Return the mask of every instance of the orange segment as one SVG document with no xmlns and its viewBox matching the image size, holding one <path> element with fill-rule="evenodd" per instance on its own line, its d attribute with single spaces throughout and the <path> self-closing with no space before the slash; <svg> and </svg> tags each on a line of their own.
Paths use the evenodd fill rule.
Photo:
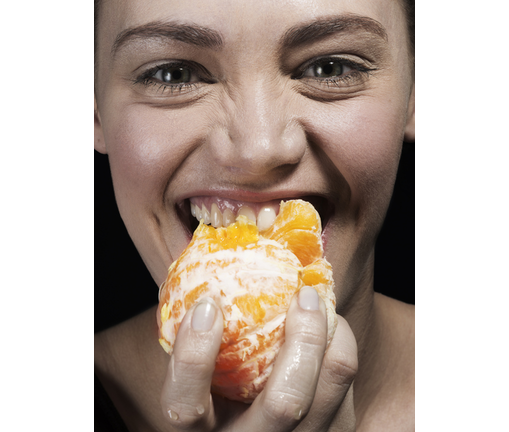
<svg viewBox="0 0 509 432">
<path fill-rule="evenodd" d="M 233 302 L 239 309 L 242 315 L 248 316 L 257 323 L 261 323 L 265 316 L 265 309 L 261 306 L 259 297 L 256 297 L 250 294 L 245 295 L 240 297 L 235 298 Z"/>
<path fill-rule="evenodd" d="M 263 237 L 272 239 L 278 241 L 295 254 L 304 266 L 309 264 L 323 256 L 323 249 L 321 239 L 321 222 L 320 217 L 312 205 L 305 201 L 301 200 L 294 200 L 281 203 L 279 213 L 272 227 L 260 233 Z"/>
<path fill-rule="evenodd" d="M 223 337 L 212 382 L 212 391 L 232 399 L 250 403 L 262 390 L 271 372 L 278 352 L 284 341 L 285 316 L 292 298 L 302 286 L 309 285 L 315 288 L 326 304 L 328 320 L 328 342 L 332 339 L 337 322 L 331 265 L 322 257 L 321 227 L 319 216 L 311 204 L 297 200 L 283 203 L 273 226 L 259 234 L 256 225 L 243 216 L 226 228 L 215 228 L 202 224 L 196 229 L 192 240 L 182 254 L 170 267 L 167 279 L 161 290 L 157 316 L 160 345 L 171 355 L 180 323 L 189 309 L 204 297 L 211 297 L 222 310 L 224 320 Z"/>
<path fill-rule="evenodd" d="M 332 276 L 332 268 L 330 264 L 325 260 L 321 259 L 315 261 L 304 268 L 301 272 L 300 276 L 302 280 L 305 285 L 312 286 L 320 284 L 329 284 L 329 285 L 333 283 Z"/>
<path fill-rule="evenodd" d="M 312 205 L 305 201 L 301 200 L 292 200 L 286 202 L 282 201 L 280 205 L 280 210 L 272 227 L 262 232 L 261 235 L 268 238 L 279 238 L 283 234 L 295 229 L 306 230 L 316 232 L 321 232 L 321 222 L 318 214 Z"/>
</svg>

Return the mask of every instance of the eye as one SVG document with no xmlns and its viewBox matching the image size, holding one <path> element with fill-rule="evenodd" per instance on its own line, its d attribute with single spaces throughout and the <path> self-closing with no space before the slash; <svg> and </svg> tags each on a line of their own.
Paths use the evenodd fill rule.
<svg viewBox="0 0 509 432">
<path fill-rule="evenodd" d="M 371 74 L 378 69 L 364 58 L 348 54 L 341 55 L 337 55 L 320 57 L 312 59 L 298 67 L 292 77 L 297 83 L 297 91 L 312 99 L 328 101 L 349 98 L 354 96 L 367 89 Z"/>
<path fill-rule="evenodd" d="M 166 84 L 185 84 L 191 82 L 192 77 L 192 73 L 189 68 L 181 67 L 177 67 L 165 66 L 155 72 L 152 76 L 152 78 L 156 79 Z"/>
<path fill-rule="evenodd" d="M 311 65 L 306 69 L 302 75 L 302 77 L 310 77 L 326 79 L 335 78 L 339 77 L 346 73 L 349 73 L 353 71 L 353 69 L 347 65 L 336 60 L 324 59 L 326 60 L 320 60 Z"/>
<path fill-rule="evenodd" d="M 142 85 L 143 91 L 151 95 L 161 96 L 168 91 L 170 95 L 180 95 L 189 93 L 205 84 L 210 84 L 215 82 L 209 72 L 202 66 L 195 62 L 183 61 L 178 60 L 157 65 L 143 72 L 132 81 L 136 85 Z"/>
</svg>

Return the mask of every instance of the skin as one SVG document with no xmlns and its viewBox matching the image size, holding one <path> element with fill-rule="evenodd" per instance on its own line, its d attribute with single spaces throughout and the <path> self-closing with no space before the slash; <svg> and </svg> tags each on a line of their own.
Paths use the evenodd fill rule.
<svg viewBox="0 0 509 432">
<path fill-rule="evenodd" d="M 340 324 L 330 348 L 324 354 L 326 327 L 323 303 L 311 311 L 295 297 L 288 313 L 286 343 L 266 388 L 251 406 L 209 396 L 208 390 L 221 335 L 221 313 L 213 304 L 209 330 L 193 330 L 194 309 L 188 313 L 179 332 L 172 363 L 157 343 L 155 314 L 152 310 L 96 336 L 96 370 L 124 419 L 133 430 L 326 430 L 413 430 L 414 364 L 414 308 L 373 293 L 374 244 L 389 204 L 403 142 L 414 138 L 414 93 L 407 33 L 402 7 L 395 0 L 329 1 L 230 1 L 106 0 L 100 10 L 96 72 L 95 149 L 109 155 L 116 197 L 122 219 L 157 285 L 164 281 L 169 266 L 191 239 L 177 210 L 186 198 L 206 195 L 258 203 L 277 199 L 316 195 L 326 198 L 335 210 L 324 229 L 325 255 L 333 267 Z M 214 31 L 223 40 L 223 46 L 199 46 L 172 38 L 126 37 L 118 44 L 121 33 L 152 22 L 194 25 Z M 160 82 L 141 83 L 140 76 L 155 66 L 179 59 L 201 65 L 191 87 L 162 91 Z M 366 25 L 354 27 L 350 20 L 348 29 L 297 45 L 281 47 L 288 31 L 308 24 L 362 16 Z M 310 75 L 309 60 L 334 55 L 373 70 L 361 73 L 350 63 L 334 83 Z M 306 347 L 307 357 L 296 363 L 295 349 Z M 300 379 L 284 381 L 287 370 L 295 370 Z M 196 312 L 196 322 L 205 317 Z"/>
</svg>

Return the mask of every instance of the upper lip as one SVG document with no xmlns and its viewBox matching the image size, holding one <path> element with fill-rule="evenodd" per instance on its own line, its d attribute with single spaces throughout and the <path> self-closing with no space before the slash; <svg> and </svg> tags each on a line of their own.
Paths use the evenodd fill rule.
<svg viewBox="0 0 509 432">
<path fill-rule="evenodd" d="M 220 199 L 229 199 L 239 201 L 258 203 L 272 201 L 278 199 L 284 200 L 295 199 L 305 199 L 311 197 L 320 197 L 330 201 L 326 194 L 310 191 L 283 190 L 267 192 L 256 192 L 240 189 L 198 189 L 181 195 L 175 200 L 177 205 L 181 205 L 185 200 L 192 197 L 205 196 L 210 196 L 217 197 Z"/>
</svg>

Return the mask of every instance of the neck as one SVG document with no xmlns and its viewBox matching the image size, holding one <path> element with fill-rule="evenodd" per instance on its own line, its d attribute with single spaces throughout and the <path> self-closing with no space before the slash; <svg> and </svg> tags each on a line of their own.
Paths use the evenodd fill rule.
<svg viewBox="0 0 509 432">
<path fill-rule="evenodd" d="M 354 381 L 354 397 L 355 413 L 359 430 L 378 430 L 374 425 L 382 421 L 392 421 L 396 418 L 402 421 L 402 413 L 406 414 L 405 421 L 413 422 L 414 374 L 415 353 L 414 348 L 414 307 L 373 292 L 373 278 L 369 278 L 365 285 L 360 286 L 351 305 L 343 315 L 349 323 L 356 338 L 358 347 L 358 372 Z"/>
<path fill-rule="evenodd" d="M 383 383 L 381 371 L 386 370 L 385 363 L 387 351 L 383 343 L 384 335 L 384 326 L 377 299 L 379 295 L 374 293 L 374 282 L 373 271 L 366 271 L 364 276 L 357 285 L 354 293 L 345 306 L 338 311 L 348 322 L 357 340 L 358 354 L 358 372 L 354 381 L 354 401 L 357 420 L 361 418 L 378 393 L 380 387 Z"/>
</svg>

